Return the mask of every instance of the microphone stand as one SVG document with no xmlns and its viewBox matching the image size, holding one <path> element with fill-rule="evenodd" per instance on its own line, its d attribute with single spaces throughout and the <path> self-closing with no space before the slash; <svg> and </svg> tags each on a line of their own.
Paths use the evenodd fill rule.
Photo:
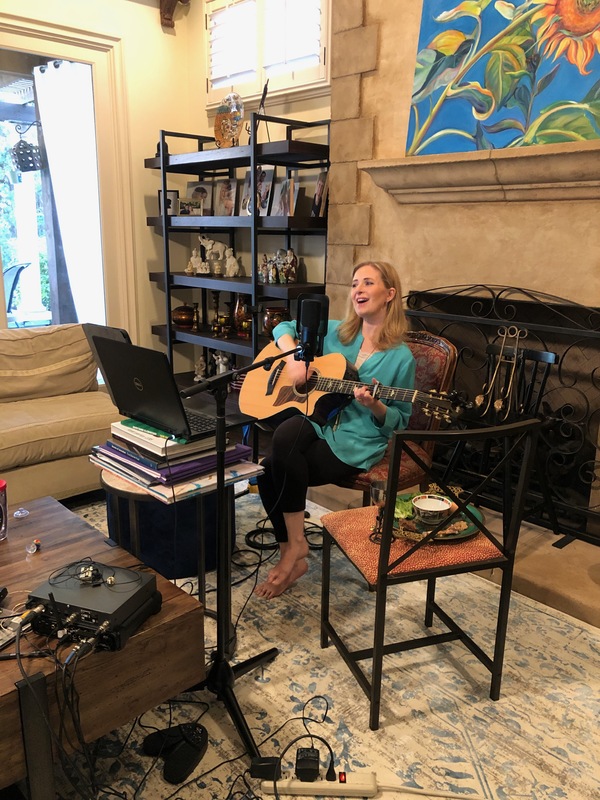
<svg viewBox="0 0 600 800">
<path fill-rule="evenodd" d="M 217 503 L 216 507 L 217 521 L 217 552 L 216 629 L 216 647 L 212 657 L 212 665 L 204 682 L 188 690 L 207 688 L 223 701 L 233 723 L 251 759 L 260 757 L 260 753 L 234 693 L 235 679 L 257 667 L 270 662 L 278 655 L 278 648 L 271 648 L 238 664 L 230 665 L 227 658 L 230 635 L 231 605 L 230 571 L 231 543 L 229 522 L 230 518 L 226 495 L 225 476 L 226 420 L 225 410 L 229 384 L 239 375 L 261 367 L 269 371 L 273 362 L 289 355 L 303 352 L 303 347 L 299 346 L 294 349 L 262 360 L 240 369 L 218 374 L 180 392 L 181 397 L 187 398 L 204 391 L 210 391 L 216 401 Z"/>
</svg>

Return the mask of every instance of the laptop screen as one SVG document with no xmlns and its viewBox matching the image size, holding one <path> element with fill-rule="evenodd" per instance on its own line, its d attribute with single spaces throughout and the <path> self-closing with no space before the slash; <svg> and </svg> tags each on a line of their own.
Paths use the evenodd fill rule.
<svg viewBox="0 0 600 800">
<path fill-rule="evenodd" d="M 121 414 L 145 423 L 176 436 L 188 439 L 192 438 L 179 392 L 172 373 L 170 364 L 165 354 L 128 343 L 93 335 L 94 341 L 102 371 L 116 406 Z"/>
<path fill-rule="evenodd" d="M 87 340 L 110 396 L 114 404 L 118 405 L 116 402 L 103 370 L 94 339 L 95 336 L 101 337 L 123 342 L 132 343 L 128 333 L 125 329 L 90 323 L 83 323 L 82 328 L 86 336 Z"/>
</svg>

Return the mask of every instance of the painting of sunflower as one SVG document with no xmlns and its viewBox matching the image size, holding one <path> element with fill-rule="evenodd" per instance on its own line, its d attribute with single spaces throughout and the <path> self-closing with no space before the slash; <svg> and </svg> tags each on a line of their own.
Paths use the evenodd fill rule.
<svg viewBox="0 0 600 800">
<path fill-rule="evenodd" d="M 581 74 L 588 74 L 587 68 L 596 53 L 600 52 L 600 0 L 543 0 L 542 6 L 533 18 L 533 22 L 542 21 L 537 33 L 538 42 L 544 45 L 544 54 L 549 55 L 554 54 L 555 58 L 564 54 L 570 63 L 577 66 Z"/>
<path fill-rule="evenodd" d="M 600 138 L 600 0 L 465 0 L 450 8 L 451 0 L 424 0 L 413 90 L 406 154 L 415 155 L 578 142 Z"/>
</svg>

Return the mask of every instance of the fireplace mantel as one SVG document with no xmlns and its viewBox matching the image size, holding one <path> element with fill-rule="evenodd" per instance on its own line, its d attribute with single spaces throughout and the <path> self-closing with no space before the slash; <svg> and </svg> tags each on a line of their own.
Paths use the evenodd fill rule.
<svg viewBox="0 0 600 800">
<path fill-rule="evenodd" d="M 577 144 L 572 150 L 562 145 L 408 157 L 395 159 L 362 161 L 358 163 L 359 168 L 369 174 L 377 186 L 388 192 L 401 204 L 519 201 L 593 200 L 600 198 L 600 143 L 596 141 Z"/>
</svg>

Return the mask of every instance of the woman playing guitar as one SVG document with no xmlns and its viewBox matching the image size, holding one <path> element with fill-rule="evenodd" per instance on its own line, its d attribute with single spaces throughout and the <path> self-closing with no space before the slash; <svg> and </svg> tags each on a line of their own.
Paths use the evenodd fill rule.
<svg viewBox="0 0 600 800">
<path fill-rule="evenodd" d="M 257 595 L 269 599 L 278 596 L 307 571 L 308 546 L 304 534 L 304 512 L 308 487 L 332 483 L 367 470 L 382 458 L 393 431 L 405 427 L 411 414 L 411 402 L 380 401 L 374 397 L 367 386 L 379 383 L 409 389 L 413 388 L 415 367 L 413 356 L 403 339 L 406 326 L 399 276 L 393 267 L 384 262 L 364 262 L 354 267 L 347 311 L 344 321 L 329 321 L 324 343 L 324 354 L 340 353 L 359 369 L 359 378 L 364 384 L 354 390 L 354 399 L 323 426 L 301 414 L 291 417 L 280 423 L 273 434 L 271 454 L 262 462 L 265 470 L 258 480 L 261 499 L 274 529 L 280 550 L 280 559 L 254 591 Z M 296 323 L 283 321 L 272 332 L 278 348 L 285 352 L 295 348 Z M 290 356 L 286 357 L 286 371 L 295 384 L 304 384 L 312 371 L 311 366 Z"/>
</svg>

